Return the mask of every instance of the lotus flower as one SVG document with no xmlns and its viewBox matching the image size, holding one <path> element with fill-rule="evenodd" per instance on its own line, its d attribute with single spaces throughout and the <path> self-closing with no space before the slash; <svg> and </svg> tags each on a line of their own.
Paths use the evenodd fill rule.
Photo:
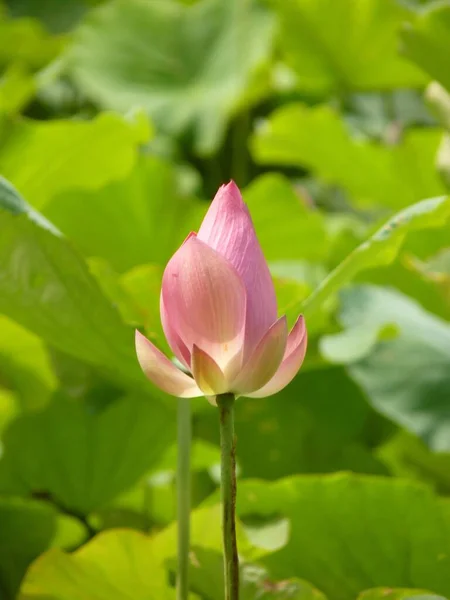
<svg viewBox="0 0 450 600">
<path fill-rule="evenodd" d="M 213 401 L 216 395 L 231 392 L 238 396 L 263 397 L 274 394 L 286 386 L 298 372 L 306 353 L 307 336 L 303 317 L 299 316 L 289 335 L 285 316 L 278 318 L 275 292 L 269 269 L 259 244 L 249 212 L 236 185 L 231 182 L 219 189 L 202 223 L 198 234 L 191 233 L 170 260 L 163 275 L 160 303 L 161 320 L 167 340 L 175 356 L 185 368 L 180 369 L 140 333 L 136 330 L 136 347 L 139 363 L 146 376 L 158 387 L 169 394 L 185 398 L 206 396 Z"/>
</svg>

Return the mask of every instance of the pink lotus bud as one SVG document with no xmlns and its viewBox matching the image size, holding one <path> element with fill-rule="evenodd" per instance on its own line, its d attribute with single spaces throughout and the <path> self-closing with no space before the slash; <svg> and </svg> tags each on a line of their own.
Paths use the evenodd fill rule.
<svg viewBox="0 0 450 600">
<path fill-rule="evenodd" d="M 213 396 L 227 392 L 254 397 L 269 396 L 284 388 L 298 372 L 306 352 L 307 336 L 303 316 L 299 317 L 288 335 L 286 316 L 278 319 L 275 291 L 268 267 L 259 244 L 249 212 L 236 185 L 232 181 L 219 189 L 202 223 L 198 234 L 191 233 L 169 262 L 163 276 L 160 304 L 162 325 L 169 344 L 174 354 L 192 375 L 188 375 L 179 369 L 144 336 L 136 330 L 136 349 L 139 362 L 146 376 L 163 391 L 179 397 Z"/>
</svg>

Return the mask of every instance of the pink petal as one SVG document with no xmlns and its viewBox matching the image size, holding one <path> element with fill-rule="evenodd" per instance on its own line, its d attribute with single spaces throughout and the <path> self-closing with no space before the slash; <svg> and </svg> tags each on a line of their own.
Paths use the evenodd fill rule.
<svg viewBox="0 0 450 600">
<path fill-rule="evenodd" d="M 139 363 L 144 373 L 152 383 L 167 393 L 178 397 L 189 398 L 202 396 L 203 392 L 198 387 L 193 379 L 181 371 L 158 349 L 144 336 L 140 332 L 136 330 L 135 338 L 136 350 Z"/>
<path fill-rule="evenodd" d="M 170 324 L 190 353 L 195 344 L 215 360 L 226 376 L 231 380 L 239 370 L 242 363 L 242 353 L 245 331 L 246 293 L 244 285 L 235 269 L 218 253 L 195 237 L 190 237 L 175 254 L 169 262 L 164 272 L 162 284 L 162 299 Z"/>
<path fill-rule="evenodd" d="M 272 325 L 258 344 L 232 386 L 233 391 L 239 394 L 245 395 L 250 392 L 258 390 L 268 382 L 276 372 L 281 362 L 286 349 L 287 335 L 287 322 L 284 315 Z"/>
<path fill-rule="evenodd" d="M 160 309 L 161 321 L 164 333 L 171 349 L 180 362 L 186 366 L 188 370 L 190 369 L 191 355 L 189 350 L 181 339 L 174 328 L 172 327 L 171 322 L 164 304 L 162 295 L 161 293 L 160 302 Z"/>
<path fill-rule="evenodd" d="M 233 181 L 219 189 L 203 221 L 198 234 L 198 239 L 204 242 L 223 256 L 234 266 L 244 282 L 247 292 L 247 309 L 246 324 L 245 357 L 249 356 L 256 345 L 277 317 L 277 306 L 274 288 L 269 269 L 256 236 L 253 224 L 248 210 L 242 199 L 239 189 Z"/>
<path fill-rule="evenodd" d="M 167 340 L 172 351 L 179 361 L 187 367 L 187 369 L 190 369 L 191 356 L 190 351 L 186 346 L 174 328 L 173 328 L 163 300 L 163 295 L 161 292 L 160 299 L 160 313 L 162 326 Z M 192 237 L 196 237 L 196 233 L 191 231 L 184 241 L 182 246 Z"/>
<path fill-rule="evenodd" d="M 194 344 L 192 355 L 192 373 L 197 384 L 204 394 L 206 396 L 214 396 L 229 391 L 229 385 L 222 371 L 215 361 L 205 352 L 195 345 Z"/>
<path fill-rule="evenodd" d="M 303 362 L 305 356 L 307 345 L 307 333 L 303 316 L 300 315 L 290 333 L 288 337 L 285 354 L 280 366 L 273 377 L 262 387 L 254 392 L 246 394 L 249 397 L 265 397 L 275 394 L 289 384 L 298 372 Z"/>
</svg>

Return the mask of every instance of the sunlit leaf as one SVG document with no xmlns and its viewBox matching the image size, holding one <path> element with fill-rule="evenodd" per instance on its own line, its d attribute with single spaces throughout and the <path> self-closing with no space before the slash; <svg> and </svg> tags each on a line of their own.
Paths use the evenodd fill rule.
<svg viewBox="0 0 450 600">
<path fill-rule="evenodd" d="M 99 600 L 110 600 L 114 598 L 122 600 L 174 600 L 175 591 L 169 587 L 165 570 L 158 552 L 154 547 L 152 539 L 139 532 L 130 530 L 111 530 L 97 536 L 90 542 L 71 555 L 56 549 L 49 551 L 31 566 L 22 585 L 18 600 L 38 600 L 49 597 L 56 600 L 79 600 L 94 597 Z"/>
<path fill-rule="evenodd" d="M 41 208 L 57 194 L 72 189 L 95 190 L 112 181 L 120 180 L 128 174 L 136 161 L 138 144 L 148 138 L 148 124 L 132 117 L 128 121 L 115 113 L 103 113 L 91 121 L 59 120 L 44 122 L 25 120 L 17 122 L 0 141 L 0 170 L 3 176 L 11 180 L 17 188 L 35 208 Z"/>
<path fill-rule="evenodd" d="M 393 208 L 399 208 L 417 201 L 421 198 L 440 194 L 445 190 L 434 169 L 434 159 L 441 137 L 441 130 L 434 128 L 408 130 L 398 144 L 388 146 L 352 137 L 348 127 L 335 110 L 328 106 L 309 107 L 301 104 L 291 104 L 276 110 L 254 135 L 251 143 L 255 160 L 264 164 L 301 167 L 310 169 L 319 177 L 327 182 L 339 185 L 349 193 L 356 203 L 366 206 L 376 204 Z"/>
<path fill-rule="evenodd" d="M 40 215 L 32 210 L 9 184 L 3 180 L 0 186 L 0 308 L 5 314 L 61 350 L 129 381 L 144 382 L 136 362 L 131 331 L 122 322 L 117 312 L 103 295 L 81 259 L 68 242 L 53 226 Z"/>
<path fill-rule="evenodd" d="M 450 566 L 450 521 L 447 501 L 440 501 L 425 487 L 408 481 L 341 474 L 325 477 L 312 476 L 288 478 L 272 483 L 253 481 L 241 482 L 238 497 L 238 514 L 279 515 L 290 519 L 290 538 L 286 546 L 262 559 L 272 576 L 277 578 L 302 577 L 320 588 L 330 600 L 352 600 L 366 588 L 381 586 L 431 589 L 436 593 L 446 595 L 450 593 L 448 574 Z"/>
</svg>

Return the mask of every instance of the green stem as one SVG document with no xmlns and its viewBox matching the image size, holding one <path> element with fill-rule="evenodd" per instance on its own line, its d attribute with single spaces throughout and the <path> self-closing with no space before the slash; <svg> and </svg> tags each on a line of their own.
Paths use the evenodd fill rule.
<svg viewBox="0 0 450 600">
<path fill-rule="evenodd" d="M 224 394 L 216 396 L 220 417 L 221 465 L 222 518 L 224 555 L 225 600 L 239 600 L 239 565 L 237 549 L 235 519 L 236 489 L 235 448 L 234 421 L 234 405 L 235 399 L 233 394 Z"/>
<path fill-rule="evenodd" d="M 177 425 L 178 429 L 177 440 L 177 509 L 178 531 L 178 563 L 177 586 L 177 600 L 187 600 L 189 592 L 189 567 L 190 533 L 190 461 L 191 439 L 191 410 L 189 401 L 185 399 L 179 398 L 177 410 Z"/>
</svg>

